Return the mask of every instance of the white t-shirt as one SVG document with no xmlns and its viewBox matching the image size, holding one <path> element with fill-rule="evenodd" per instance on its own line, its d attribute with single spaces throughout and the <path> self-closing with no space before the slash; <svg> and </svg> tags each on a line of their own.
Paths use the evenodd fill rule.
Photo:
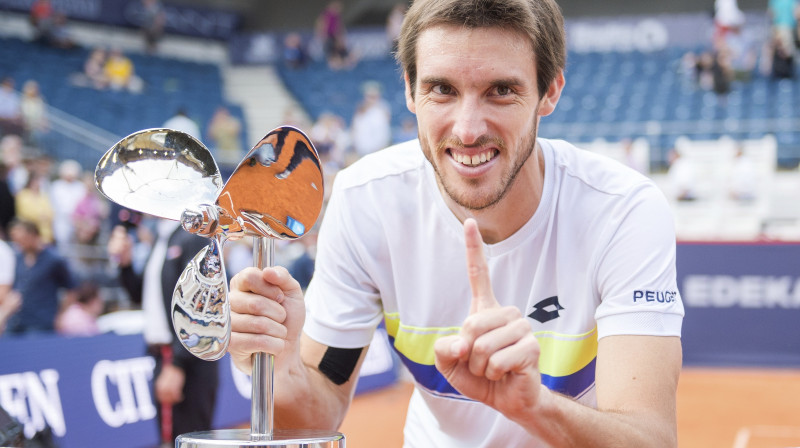
<svg viewBox="0 0 800 448">
<path fill-rule="evenodd" d="M 471 297 L 466 269 L 463 227 L 442 199 L 433 171 L 415 140 L 372 154 L 338 174 L 319 235 L 315 274 L 306 295 L 307 314 L 305 333 L 325 345 L 350 349 L 369 345 L 375 327 L 385 318 L 390 341 L 414 377 L 416 388 L 409 407 L 404 443 L 409 447 L 454 447 L 541 446 L 527 432 L 489 407 L 463 397 L 448 384 L 434 366 L 433 344 L 438 337 L 457 333 L 469 311 Z M 610 335 L 627 334 L 680 336 L 683 309 L 676 283 L 674 222 L 665 197 L 648 178 L 610 159 L 578 149 L 563 141 L 539 139 L 545 162 L 544 192 L 536 213 L 520 230 L 502 242 L 484 246 L 494 292 L 501 305 L 516 305 L 527 316 L 541 346 L 540 367 L 543 385 L 595 407 L 594 378 L 598 339 Z"/>
<path fill-rule="evenodd" d="M 4 241 L 0 239 L 0 285 L 13 285 L 15 273 L 16 259 L 13 249 Z"/>
<path fill-rule="evenodd" d="M 384 100 L 375 100 L 376 102 L 372 104 L 364 110 L 355 114 L 352 123 L 352 141 L 354 149 L 359 156 L 363 156 L 382 149 L 386 147 L 391 141 L 391 115 L 389 106 Z"/>
<path fill-rule="evenodd" d="M 164 219 L 160 219 L 157 223 L 157 238 L 154 244 L 143 273 L 142 308 L 146 317 L 146 322 L 143 332 L 143 337 L 148 344 L 168 344 L 172 342 L 173 333 L 171 324 L 168 320 L 168 314 L 164 307 L 164 299 L 161 278 L 161 274 L 167 253 L 169 238 L 179 226 L 180 222 Z"/>
</svg>

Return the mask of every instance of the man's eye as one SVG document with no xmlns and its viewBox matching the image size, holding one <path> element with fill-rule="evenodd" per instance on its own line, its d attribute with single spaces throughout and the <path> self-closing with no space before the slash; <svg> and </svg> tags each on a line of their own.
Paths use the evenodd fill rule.
<svg viewBox="0 0 800 448">
<path fill-rule="evenodd" d="M 496 89 L 496 94 L 500 96 L 504 96 L 508 95 L 512 93 L 512 90 L 507 86 L 497 86 Z"/>
<path fill-rule="evenodd" d="M 450 95 L 452 92 L 452 88 L 451 86 L 443 85 L 438 85 L 433 87 L 434 94 L 435 93 L 445 95 Z"/>
</svg>

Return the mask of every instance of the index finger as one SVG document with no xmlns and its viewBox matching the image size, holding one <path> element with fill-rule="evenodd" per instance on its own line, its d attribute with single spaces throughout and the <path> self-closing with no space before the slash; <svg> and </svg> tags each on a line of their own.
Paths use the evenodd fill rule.
<svg viewBox="0 0 800 448">
<path fill-rule="evenodd" d="M 470 311 L 471 314 L 484 309 L 496 307 L 497 303 L 494 297 L 489 276 L 488 266 L 483 254 L 483 241 L 478 228 L 477 222 L 473 218 L 469 218 L 464 221 L 464 232 L 466 251 L 467 270 L 472 296 Z"/>
</svg>

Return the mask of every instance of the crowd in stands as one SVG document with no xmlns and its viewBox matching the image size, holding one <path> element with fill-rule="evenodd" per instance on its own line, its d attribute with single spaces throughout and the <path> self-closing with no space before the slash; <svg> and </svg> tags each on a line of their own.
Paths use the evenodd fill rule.
<svg viewBox="0 0 800 448">
<path fill-rule="evenodd" d="M 97 318 L 121 303 L 125 307 L 125 298 L 114 292 L 116 275 L 107 255 L 106 242 L 115 223 L 122 223 L 137 234 L 140 246 L 136 254 L 141 265 L 149 252 L 148 230 L 153 226 L 149 220 L 113 204 L 100 194 L 95 186 L 93 173 L 76 161 L 62 158 L 53 149 L 58 145 L 51 128 L 49 104 L 40 92 L 39 78 L 19 79 L 0 73 L 0 336 L 13 336 L 36 333 L 53 333 L 88 336 L 100 332 Z M 141 93 L 145 83 L 137 74 L 132 60 L 119 48 L 113 46 L 86 51 L 70 38 L 66 16 L 48 0 L 36 0 L 31 5 L 28 18 L 32 31 L 31 51 L 58 52 L 65 54 L 86 53 L 87 57 L 80 73 L 66 74 L 64 82 L 75 86 L 91 88 L 99 91 Z M 199 125 L 190 130 L 178 123 L 195 123 L 182 111 L 164 125 L 186 130 L 199 139 L 207 141 L 217 151 L 233 154 L 228 159 L 241 157 L 241 122 L 221 105 L 214 118 L 206 124 L 207 134 L 201 133 Z M 145 19 L 141 30 L 145 55 L 155 53 L 164 31 L 164 8 L 158 0 L 142 0 Z"/>
<path fill-rule="evenodd" d="M 724 101 L 725 96 L 730 92 L 734 83 L 750 81 L 756 73 L 778 80 L 783 79 L 793 79 L 795 75 L 795 56 L 800 48 L 800 4 L 794 0 L 772 0 L 768 1 L 767 16 L 771 19 L 767 29 L 768 35 L 764 40 L 753 34 L 753 24 L 748 24 L 745 13 L 739 8 L 736 0 L 716 0 L 714 11 L 714 27 L 710 48 L 697 54 L 689 51 L 684 57 L 684 71 L 693 74 L 694 80 L 701 89 L 713 91 Z"/>
</svg>

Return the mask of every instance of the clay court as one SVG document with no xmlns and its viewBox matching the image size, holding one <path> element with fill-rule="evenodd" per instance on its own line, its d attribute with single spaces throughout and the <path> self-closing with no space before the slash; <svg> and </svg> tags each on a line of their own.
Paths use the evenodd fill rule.
<svg viewBox="0 0 800 448">
<path fill-rule="evenodd" d="M 800 370 L 722 369 L 686 367 L 682 373 L 678 393 L 678 413 L 679 447 L 684 448 L 779 448 L 800 446 Z M 346 436 L 348 448 L 365 448 L 369 447 L 402 448 L 402 431 L 408 399 L 413 386 L 404 381 L 383 389 L 357 396 L 341 430 Z"/>
</svg>

